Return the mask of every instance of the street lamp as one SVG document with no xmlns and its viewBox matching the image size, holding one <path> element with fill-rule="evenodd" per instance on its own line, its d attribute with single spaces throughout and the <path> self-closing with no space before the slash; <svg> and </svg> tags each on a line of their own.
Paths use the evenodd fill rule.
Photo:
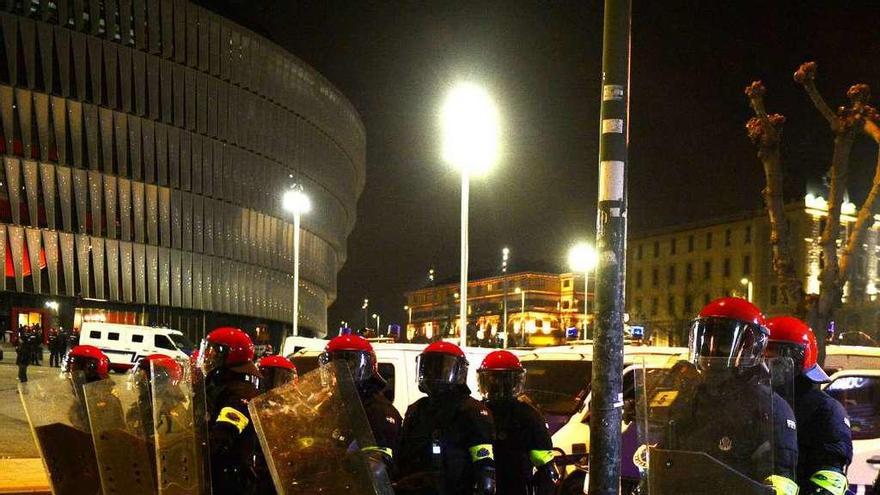
<svg viewBox="0 0 880 495">
<path fill-rule="evenodd" d="M 285 193 L 282 200 L 284 209 L 293 213 L 294 219 L 294 281 L 292 336 L 298 336 L 299 284 L 300 239 L 300 229 L 301 215 L 310 211 L 311 207 L 311 202 L 300 185 L 295 185 L 293 188 Z"/>
<path fill-rule="evenodd" d="M 367 298 L 365 298 L 363 302 L 362 307 L 364 314 L 364 328 L 366 329 L 368 325 L 367 309 L 369 304 L 369 302 Z"/>
<path fill-rule="evenodd" d="M 508 294 L 508 280 L 506 276 L 510 250 L 505 246 L 502 250 L 502 266 L 503 288 L 503 320 L 502 324 L 503 334 L 503 348 L 508 348 L 508 332 L 507 328 L 508 320 L 507 298 Z"/>
<path fill-rule="evenodd" d="M 743 277 L 740 282 L 742 285 L 746 286 L 747 290 L 747 299 L 749 302 L 753 302 L 753 282 L 749 279 L 745 277 Z"/>
<path fill-rule="evenodd" d="M 405 312 L 406 310 L 408 314 L 408 327 L 412 322 L 412 307 L 405 305 L 404 308 Z"/>
<path fill-rule="evenodd" d="M 381 318 L 379 314 L 373 313 L 372 318 L 376 320 L 376 336 L 379 336 L 380 334 L 381 322 Z"/>
<path fill-rule="evenodd" d="M 521 302 L 520 311 L 521 315 L 520 334 L 524 335 L 525 325 L 525 307 L 524 303 L 525 299 L 525 291 L 518 286 L 514 291 L 515 294 L 521 294 Z"/>
<path fill-rule="evenodd" d="M 497 160 L 499 141 L 499 121 L 497 109 L 486 91 L 473 83 L 460 83 L 453 88 L 447 96 L 442 109 L 441 121 L 442 127 L 442 154 L 445 161 L 461 171 L 462 184 L 461 189 L 461 249 L 460 312 L 460 344 L 466 346 L 468 255 L 468 218 L 469 184 L 470 176 L 485 173 Z"/>
<path fill-rule="evenodd" d="M 585 278 L 584 305 L 584 313 L 583 338 L 587 338 L 588 304 L 588 289 L 589 273 L 595 267 L 597 260 L 597 254 L 594 248 L 588 243 L 581 242 L 575 245 L 570 249 L 568 257 L 569 266 L 572 271 L 584 273 Z"/>
</svg>

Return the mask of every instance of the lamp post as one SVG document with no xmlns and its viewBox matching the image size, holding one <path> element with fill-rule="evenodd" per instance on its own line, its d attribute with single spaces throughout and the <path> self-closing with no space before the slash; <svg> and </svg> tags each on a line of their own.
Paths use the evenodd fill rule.
<svg viewBox="0 0 880 495">
<path fill-rule="evenodd" d="M 584 313 L 583 338 L 587 339 L 587 328 L 589 312 L 588 309 L 588 298 L 589 276 L 590 271 L 594 268 L 597 260 L 597 255 L 593 246 L 584 242 L 575 245 L 570 249 L 568 257 L 569 266 L 572 271 L 583 273 L 585 278 L 584 289 Z"/>
<path fill-rule="evenodd" d="M 293 213 L 294 219 L 294 278 L 293 283 L 294 287 L 293 294 L 292 336 L 298 336 L 299 294 L 299 275 L 300 253 L 300 229 L 301 215 L 310 211 L 311 207 L 311 202 L 300 185 L 295 185 L 292 189 L 286 192 L 283 197 L 283 206 L 285 210 Z"/>
<path fill-rule="evenodd" d="M 460 83 L 451 89 L 445 100 L 442 110 L 442 145 L 444 161 L 461 170 L 461 261 L 459 318 L 460 322 L 460 344 L 465 347 L 467 338 L 467 289 L 468 267 L 468 210 L 470 177 L 487 171 L 496 160 L 498 152 L 498 112 L 487 92 L 478 86 L 471 83 Z"/>
<path fill-rule="evenodd" d="M 753 302 L 753 283 L 749 278 L 743 277 L 740 281 L 742 285 L 746 286 L 747 290 L 747 299 L 749 302 Z"/>
<path fill-rule="evenodd" d="M 521 316 L 520 333 L 524 338 L 525 332 L 525 303 L 524 305 L 525 299 L 525 291 L 518 286 L 514 291 L 515 294 L 521 294 L 521 303 L 520 310 Z M 524 344 L 521 341 L 520 344 Z"/>
<path fill-rule="evenodd" d="M 510 250 L 506 247 L 502 249 L 502 266 L 503 288 L 503 317 L 502 321 L 503 341 L 503 348 L 508 348 L 508 331 L 507 327 L 508 321 L 508 310 L 507 306 L 508 286 L 508 281 L 506 276 L 509 254 Z"/>
<path fill-rule="evenodd" d="M 428 273 L 428 277 L 431 287 L 431 315 L 430 326 L 433 334 L 435 323 L 435 309 L 437 305 L 437 296 L 435 288 L 434 280 L 434 269 L 430 268 Z"/>
<path fill-rule="evenodd" d="M 376 334 L 377 338 L 380 334 L 381 324 L 381 316 L 375 313 L 373 315 L 372 313 L 372 318 L 376 320 Z"/>
<path fill-rule="evenodd" d="M 363 302 L 362 307 L 364 315 L 364 328 L 366 329 L 368 325 L 368 313 L 367 309 L 369 304 L 369 302 L 367 298 L 365 298 Z"/>
</svg>

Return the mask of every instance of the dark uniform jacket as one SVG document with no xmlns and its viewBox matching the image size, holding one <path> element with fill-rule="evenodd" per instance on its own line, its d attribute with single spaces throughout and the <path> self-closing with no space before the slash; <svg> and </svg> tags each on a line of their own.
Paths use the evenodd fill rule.
<svg viewBox="0 0 880 495">
<path fill-rule="evenodd" d="M 811 485 L 809 478 L 818 471 L 829 469 L 843 473 L 851 462 L 853 454 L 850 424 L 842 405 L 803 376 L 798 376 L 795 380 L 795 391 L 794 410 L 799 429 L 804 433 L 798 437 L 799 456 L 797 472 L 797 481 L 803 492 Z"/>
<path fill-rule="evenodd" d="M 551 460 L 553 447 L 550 435 L 543 417 L 530 405 L 519 400 L 512 399 L 501 401 L 487 401 L 486 404 L 492 413 L 495 424 L 496 436 L 494 447 L 496 470 L 497 493 L 508 495 L 527 495 L 528 484 L 534 467 L 543 465 Z"/>
<path fill-rule="evenodd" d="M 247 405 L 250 400 L 258 395 L 256 388 L 252 383 L 246 380 L 246 375 L 226 370 L 218 370 L 208 377 L 206 384 L 207 407 L 209 418 L 209 443 L 211 451 L 211 465 L 213 494 L 242 494 L 252 493 L 256 488 L 254 465 L 255 452 L 259 447 Z"/>
<path fill-rule="evenodd" d="M 774 475 L 783 477 L 794 482 L 798 455 L 796 418 L 788 403 L 760 380 L 759 371 L 742 374 L 715 372 L 711 382 L 695 381 L 692 376 L 675 390 L 655 392 L 649 400 L 653 434 L 660 433 L 662 438 L 655 439 L 662 448 L 705 453 L 754 480 L 761 482 Z"/>
<path fill-rule="evenodd" d="M 382 453 L 389 471 L 389 475 L 393 474 L 394 461 L 398 450 L 398 444 L 402 420 L 399 413 L 390 400 L 382 393 L 386 385 L 382 380 L 370 380 L 359 390 L 363 406 L 375 440 L 377 449 Z"/>
<path fill-rule="evenodd" d="M 423 397 L 409 407 L 405 416 L 401 433 L 399 455 L 395 455 L 399 470 L 400 480 L 397 493 L 417 493 L 421 495 L 449 495 L 468 494 L 473 492 L 478 470 L 485 465 L 495 465 L 492 453 L 494 438 L 494 426 L 491 412 L 482 403 L 471 397 L 469 389 L 464 385 L 448 393 L 432 397 Z"/>
</svg>

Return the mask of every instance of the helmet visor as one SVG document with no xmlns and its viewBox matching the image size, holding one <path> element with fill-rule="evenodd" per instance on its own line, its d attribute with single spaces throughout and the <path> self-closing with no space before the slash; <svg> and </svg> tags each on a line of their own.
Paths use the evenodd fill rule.
<svg viewBox="0 0 880 495">
<path fill-rule="evenodd" d="M 524 369 L 516 369 L 512 370 L 478 370 L 478 386 L 480 394 L 485 398 L 490 400 L 509 399 L 515 398 L 521 394 L 524 388 L 526 374 Z"/>
<path fill-rule="evenodd" d="M 433 352 L 421 354 L 418 358 L 418 377 L 419 383 L 442 383 L 451 385 L 464 382 L 467 368 L 467 363 L 463 359 L 456 356 L 440 353 Z"/>
<path fill-rule="evenodd" d="M 745 368 L 754 366 L 758 363 L 767 343 L 767 335 L 765 330 L 758 325 L 738 320 L 715 317 L 704 317 L 694 321 L 691 328 L 689 349 L 691 361 L 701 369 L 707 369 L 719 366 L 730 368 Z"/>
<path fill-rule="evenodd" d="M 261 377 L 252 377 L 256 382 L 257 388 L 260 394 L 264 393 L 270 390 L 296 380 L 296 373 L 292 370 L 275 367 L 260 367 Z"/>
<path fill-rule="evenodd" d="M 229 350 L 228 346 L 210 342 L 203 340 L 200 348 L 198 360 L 198 366 L 202 371 L 206 375 L 217 369 L 222 367 L 225 363 Z"/>
<path fill-rule="evenodd" d="M 799 372 L 803 370 L 807 350 L 806 346 L 790 342 L 770 340 L 765 351 L 765 357 L 770 358 L 789 358 L 793 361 L 795 370 Z"/>
<path fill-rule="evenodd" d="M 376 365 L 375 356 L 371 353 L 365 351 L 351 350 L 326 352 L 321 355 L 321 364 L 323 365 L 333 361 L 341 360 L 346 362 L 351 373 L 354 381 L 360 383 L 369 379 L 373 376 Z"/>
<path fill-rule="evenodd" d="M 78 372 L 82 372 L 86 380 L 89 382 L 100 380 L 102 377 L 99 371 L 99 364 L 98 360 L 90 357 L 76 356 L 68 354 L 64 368 L 65 372 L 71 374 Z"/>
</svg>

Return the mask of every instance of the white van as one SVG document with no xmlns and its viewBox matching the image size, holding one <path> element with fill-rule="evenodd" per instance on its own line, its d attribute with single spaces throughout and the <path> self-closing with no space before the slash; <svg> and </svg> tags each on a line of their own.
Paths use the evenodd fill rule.
<svg viewBox="0 0 880 495">
<path fill-rule="evenodd" d="M 830 345 L 826 347 L 826 356 L 823 368 L 829 375 L 838 371 L 856 369 L 860 370 L 873 369 L 880 369 L 880 348 L 874 347 L 843 345 Z"/>
<path fill-rule="evenodd" d="M 590 383 L 592 375 L 593 349 L 591 345 L 567 345 L 537 349 L 519 357 L 527 370 L 525 394 L 543 415 L 550 431 L 554 447 L 563 457 L 562 461 L 568 464 L 560 493 L 581 493 L 586 480 L 585 472 L 573 466 L 581 464 L 589 451 L 589 423 Z M 632 452 L 636 449 L 635 423 L 630 417 L 634 411 L 636 370 L 669 368 L 681 359 L 686 359 L 688 350 L 681 347 L 624 346 L 623 397 L 625 406 L 624 423 L 622 427 L 624 449 L 622 476 L 630 480 L 638 479 L 638 470 L 632 461 Z M 628 493 L 625 486 L 623 493 Z"/>
<path fill-rule="evenodd" d="M 824 390 L 843 405 L 850 420 L 853 440 L 853 459 L 847 472 L 847 477 L 851 492 L 858 495 L 874 492 L 872 488 L 880 473 L 880 370 L 845 370 L 833 374 L 829 383 L 824 386 Z"/>
<path fill-rule="evenodd" d="M 193 352 L 193 345 L 181 331 L 165 328 L 158 328 L 143 326 L 96 322 L 84 322 L 80 331 L 79 344 L 84 345 L 91 345 L 97 347 L 107 355 L 111 363 L 111 369 L 121 372 L 132 368 L 140 358 L 153 354 L 163 354 L 173 358 L 185 359 Z"/>
<path fill-rule="evenodd" d="M 427 346 L 426 344 L 386 343 L 374 343 L 373 347 L 377 356 L 379 374 L 389 383 L 385 393 L 399 412 L 404 415 L 408 406 L 425 395 L 418 390 L 416 358 Z M 463 350 L 469 363 L 467 384 L 475 398 L 480 399 L 477 387 L 477 370 L 487 354 L 498 349 L 471 347 L 465 347 Z M 292 355 L 287 355 L 293 362 L 297 368 L 297 372 L 301 375 L 318 367 L 318 358 L 324 348 L 320 350 L 310 349 L 303 349 Z M 510 350 L 518 355 L 522 351 Z"/>
<path fill-rule="evenodd" d="M 329 341 L 324 339 L 310 337 L 296 336 L 290 336 L 286 337 L 278 354 L 284 356 L 288 356 L 295 353 L 301 349 L 305 349 L 322 351 Z"/>
</svg>

